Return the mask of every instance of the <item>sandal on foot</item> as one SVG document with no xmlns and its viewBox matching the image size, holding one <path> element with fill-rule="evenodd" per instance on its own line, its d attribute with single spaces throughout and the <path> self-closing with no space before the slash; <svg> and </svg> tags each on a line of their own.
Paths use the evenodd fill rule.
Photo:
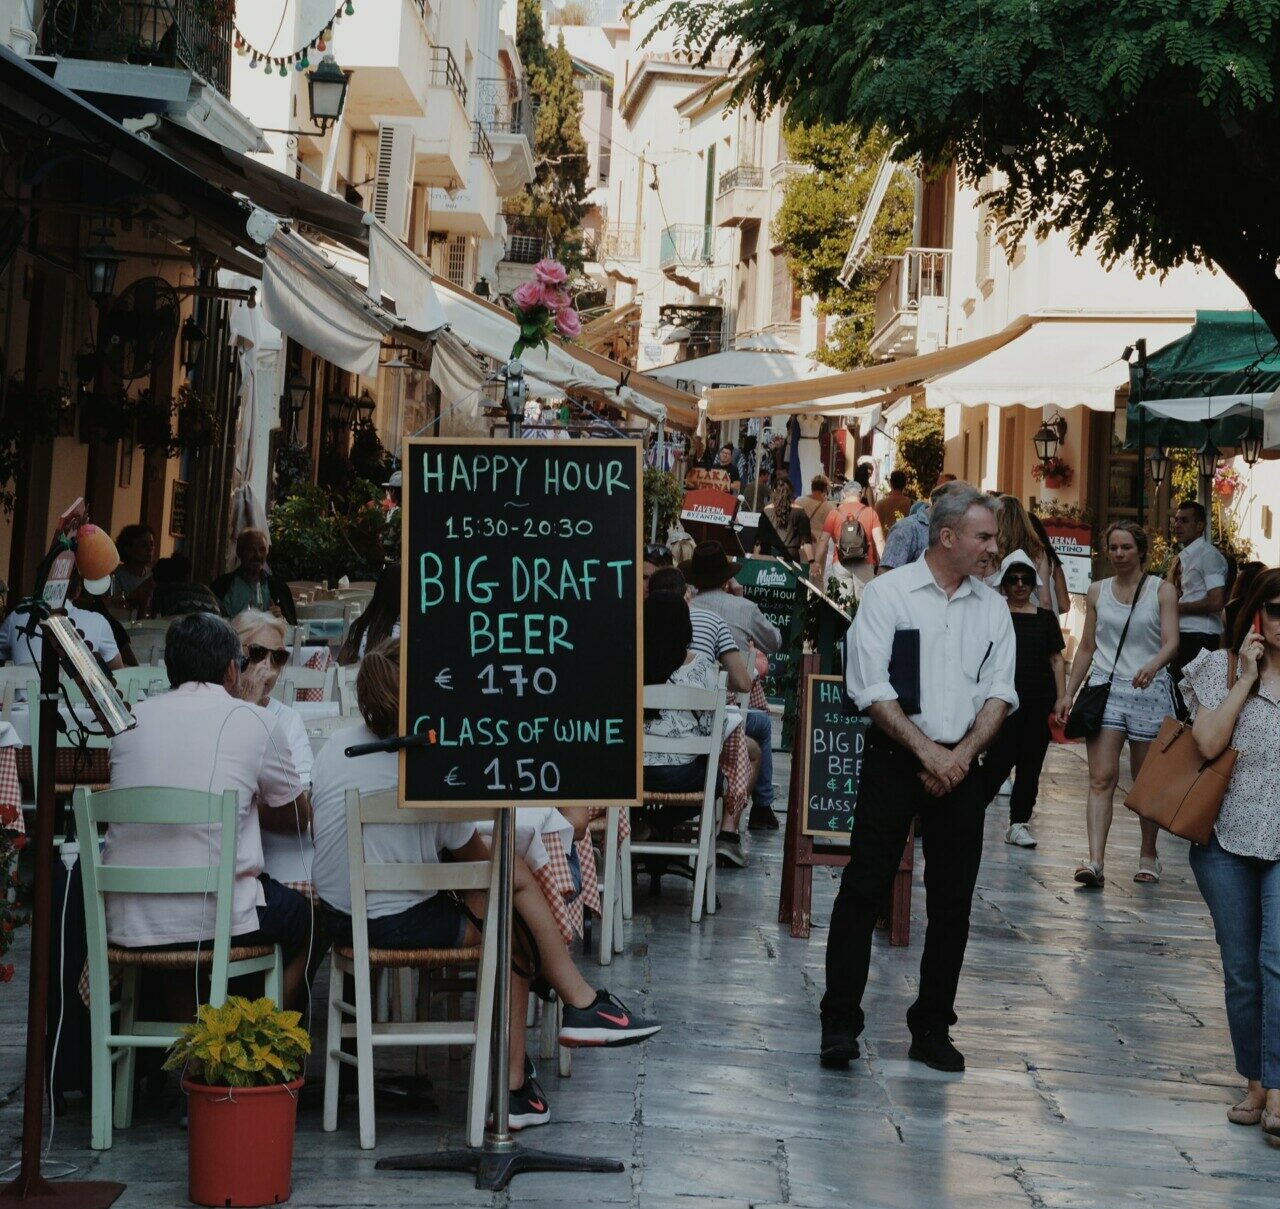
<svg viewBox="0 0 1280 1209">
<path fill-rule="evenodd" d="M 1273 1145 L 1280 1145 L 1280 1114 L 1273 1114 L 1264 1108 L 1260 1114 L 1260 1120 L 1263 1132 L 1268 1136 L 1268 1140 Z"/>
<path fill-rule="evenodd" d="M 1087 887 L 1101 888 L 1106 882 L 1100 862 L 1086 861 L 1076 868 L 1074 876 L 1075 881 Z"/>
<path fill-rule="evenodd" d="M 1263 1114 L 1263 1105 L 1251 1104 L 1247 1097 L 1228 1110 L 1227 1118 L 1230 1123 L 1245 1126 L 1254 1126 L 1259 1124 Z"/>
<path fill-rule="evenodd" d="M 1135 883 L 1144 884 L 1156 884 L 1161 880 L 1162 866 L 1158 858 L 1140 858 L 1138 871 L 1134 876 Z"/>
</svg>

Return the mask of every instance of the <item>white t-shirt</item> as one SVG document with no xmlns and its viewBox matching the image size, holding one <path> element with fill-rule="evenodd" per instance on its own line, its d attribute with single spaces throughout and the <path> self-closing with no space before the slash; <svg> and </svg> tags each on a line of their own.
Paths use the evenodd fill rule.
<svg viewBox="0 0 1280 1209">
<path fill-rule="evenodd" d="M 113 739 L 111 750 L 111 788 L 172 787 L 219 793 L 230 788 L 238 792 L 239 808 L 231 935 L 254 932 L 258 927 L 257 907 L 265 901 L 258 878 L 264 862 L 257 802 L 276 807 L 292 803 L 304 788 L 290 756 L 290 745 L 279 720 L 260 707 L 231 697 L 220 685 L 187 683 L 165 694 L 146 699 L 132 708 L 139 725 Z M 193 942 L 212 937 L 215 905 L 212 874 L 208 896 L 111 893 L 105 902 L 108 940 L 128 947 Z M 205 825 L 120 824 L 107 827 L 103 864 L 131 866 L 204 866 L 216 858 L 216 828 Z"/>
<path fill-rule="evenodd" d="M 398 754 L 383 752 L 352 758 L 345 756 L 347 746 L 378 741 L 376 736 L 364 723 L 333 733 L 316 759 L 312 772 L 312 807 L 315 850 L 311 879 L 316 893 L 329 907 L 345 914 L 351 914 L 350 874 L 347 849 L 346 793 L 349 788 L 369 792 L 394 789 L 398 781 Z M 416 825 L 372 825 L 363 829 L 365 860 L 378 863 L 437 864 L 442 851 L 462 848 L 477 830 L 472 823 L 423 823 Z M 432 897 L 431 892 L 409 891 L 370 891 L 367 896 L 368 917 L 379 918 L 400 913 Z"/>
<path fill-rule="evenodd" d="M 309 829 L 303 829 L 300 835 L 261 831 L 266 873 L 277 881 L 289 883 L 309 882 L 314 858 L 314 845 Z M 270 697 L 265 708 L 276 718 L 287 741 L 294 766 L 304 787 L 309 787 L 312 775 L 313 753 L 303 720 L 294 708 Z"/>
<path fill-rule="evenodd" d="M 13 665 L 38 665 L 41 656 L 42 642 L 39 631 L 29 639 L 20 632 L 28 619 L 26 610 L 15 610 L 0 625 L 0 660 Z M 120 653 L 109 623 L 101 614 L 90 612 L 68 604 L 67 615 L 84 637 L 87 644 L 109 665 Z"/>
</svg>

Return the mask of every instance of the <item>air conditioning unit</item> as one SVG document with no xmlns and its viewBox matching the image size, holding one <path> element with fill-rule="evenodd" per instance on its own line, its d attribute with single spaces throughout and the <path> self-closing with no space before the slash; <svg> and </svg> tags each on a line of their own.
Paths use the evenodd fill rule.
<svg viewBox="0 0 1280 1209">
<path fill-rule="evenodd" d="M 408 239 L 413 191 L 414 153 L 414 131 L 410 122 L 391 122 L 379 123 L 377 149 L 371 211 L 375 217 L 400 239 Z"/>
</svg>

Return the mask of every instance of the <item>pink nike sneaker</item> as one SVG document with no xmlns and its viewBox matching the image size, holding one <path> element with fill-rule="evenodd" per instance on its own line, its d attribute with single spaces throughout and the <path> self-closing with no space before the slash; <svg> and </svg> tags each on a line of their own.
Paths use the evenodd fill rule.
<svg viewBox="0 0 1280 1209">
<path fill-rule="evenodd" d="M 567 1047 L 590 1046 L 618 1047 L 637 1043 L 657 1033 L 661 1029 L 661 1024 L 635 1016 L 617 997 L 601 988 L 592 1004 L 582 1009 L 565 1005 L 558 1039 L 560 1044 Z"/>
</svg>

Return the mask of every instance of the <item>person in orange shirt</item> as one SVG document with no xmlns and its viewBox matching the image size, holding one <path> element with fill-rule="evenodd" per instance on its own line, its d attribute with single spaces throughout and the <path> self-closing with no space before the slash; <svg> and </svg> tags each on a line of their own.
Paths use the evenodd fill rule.
<svg viewBox="0 0 1280 1209">
<path fill-rule="evenodd" d="M 898 519 L 908 514 L 914 501 L 913 497 L 906 492 L 907 480 L 906 474 L 899 470 L 894 470 L 889 477 L 890 490 L 876 503 L 875 507 L 885 534 L 889 532 Z"/>
<path fill-rule="evenodd" d="M 856 493 L 844 501 L 828 515 L 824 524 L 825 548 L 828 553 L 824 563 L 826 574 L 839 578 L 845 574 L 864 586 L 874 576 L 884 549 L 885 535 L 876 507 L 864 503 Z M 847 521 L 854 521 L 860 525 L 864 533 L 863 554 L 847 561 L 841 557 L 840 540 L 843 527 Z"/>
</svg>

